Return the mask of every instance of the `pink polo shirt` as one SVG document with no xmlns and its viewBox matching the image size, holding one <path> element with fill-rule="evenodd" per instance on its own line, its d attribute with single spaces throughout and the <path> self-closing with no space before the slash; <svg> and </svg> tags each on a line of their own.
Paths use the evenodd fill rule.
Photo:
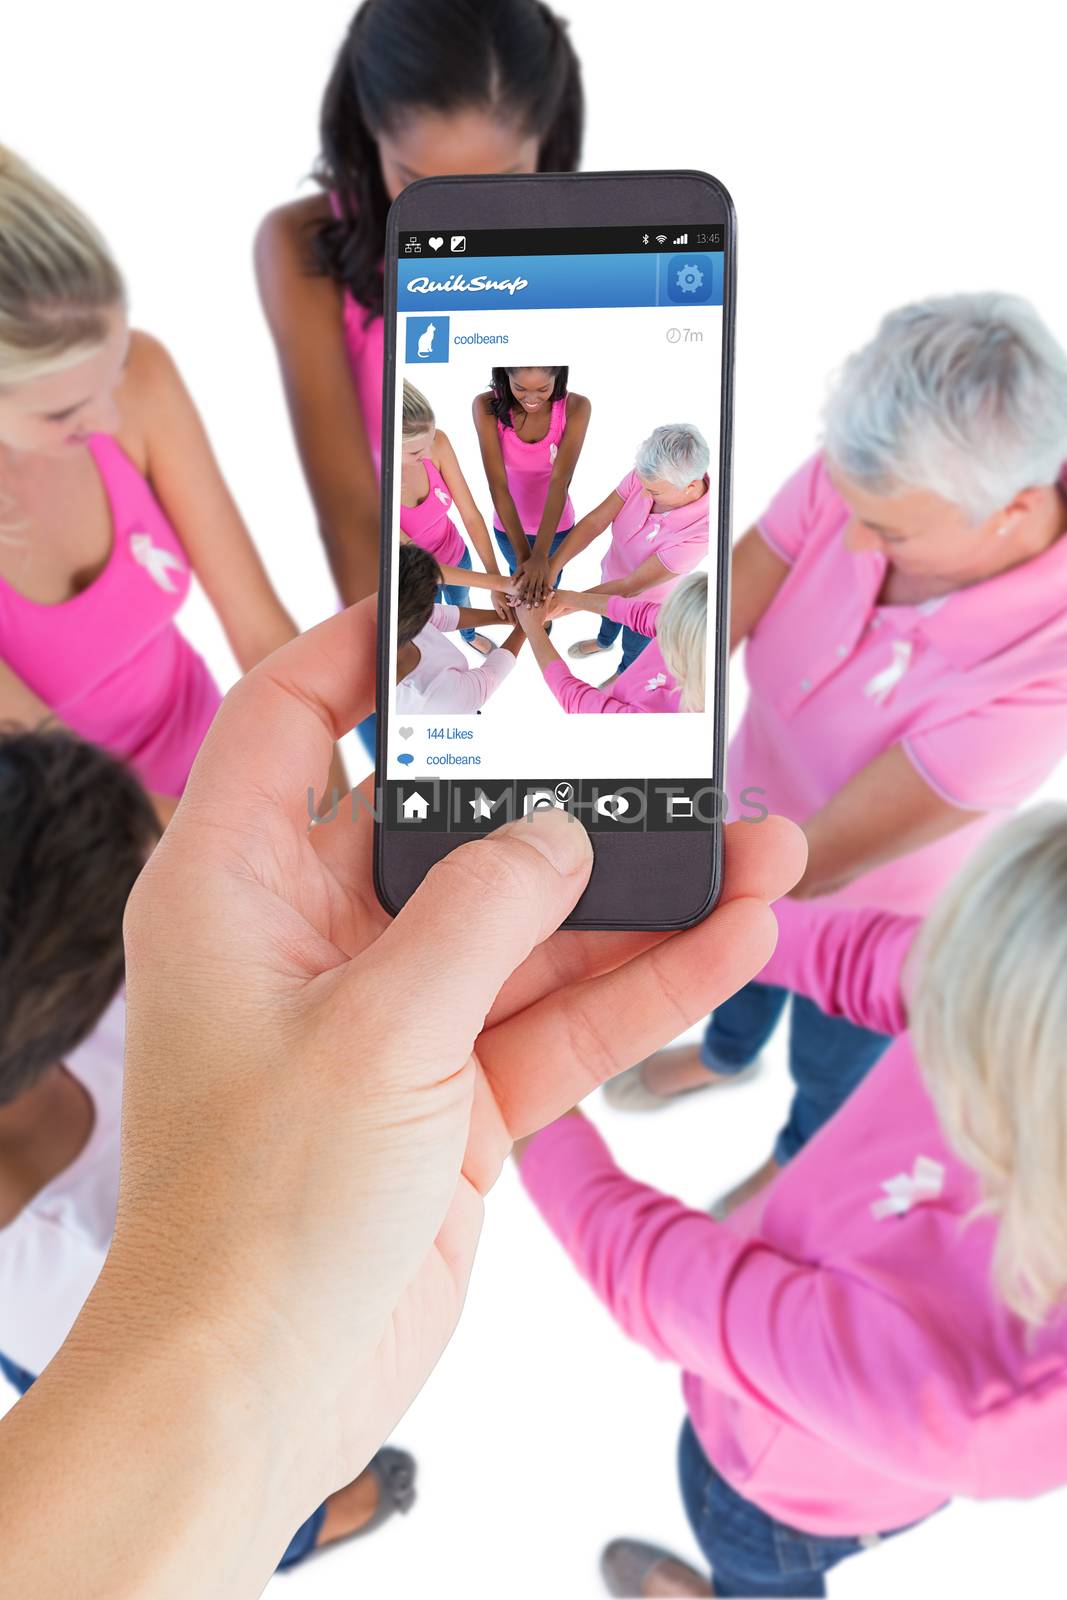
<svg viewBox="0 0 1067 1600">
<path fill-rule="evenodd" d="M 972 1215 L 980 1194 L 977 1178 L 947 1147 L 907 1035 L 897 1040 L 849 1100 L 762 1194 L 720 1223 L 623 1174 L 590 1121 L 567 1116 L 538 1135 L 522 1157 L 521 1178 L 548 1224 L 624 1331 L 659 1357 L 682 1367 L 685 1401 L 706 1456 L 738 1492 L 773 1517 L 814 1535 L 853 1536 L 888 1531 L 928 1515 L 952 1497 L 1032 1497 L 1067 1484 L 1067 1315 L 1031 1336 L 991 1289 L 995 1220 Z M 788 901 L 779 903 L 781 939 L 764 978 L 810 996 L 828 1011 L 882 1032 L 903 1027 L 899 972 L 916 923 L 879 912 Z M 618 1395 L 620 1426 L 625 1433 L 626 1396 Z"/>
<path fill-rule="evenodd" d="M 693 570 L 707 557 L 709 545 L 709 490 L 698 500 L 663 513 L 653 513 L 653 499 L 644 488 L 636 471 L 631 471 L 615 490 L 625 502 L 612 523 L 611 543 L 602 561 L 601 578 L 606 583 L 627 577 L 654 554 L 675 577 L 640 593 L 644 601 L 665 599 L 679 577 Z"/>
<path fill-rule="evenodd" d="M 763 538 L 792 569 L 749 640 L 745 659 L 751 694 L 727 762 L 732 807 L 744 788 L 761 787 L 768 808 L 804 823 L 876 756 L 900 743 L 922 777 L 950 803 L 988 815 L 944 839 L 863 875 L 832 898 L 842 903 L 872 905 L 905 912 L 924 910 L 1001 814 L 1014 808 L 1046 779 L 1067 749 L 1067 538 L 1007 573 L 920 606 L 881 605 L 877 602 L 889 562 L 879 552 L 850 553 L 841 538 L 850 514 L 817 454 L 786 482 L 757 523 Z"/>
</svg>

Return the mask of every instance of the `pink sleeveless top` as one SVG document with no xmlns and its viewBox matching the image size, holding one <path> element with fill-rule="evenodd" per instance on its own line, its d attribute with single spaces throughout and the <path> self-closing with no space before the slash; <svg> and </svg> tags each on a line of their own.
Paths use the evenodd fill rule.
<svg viewBox="0 0 1067 1600">
<path fill-rule="evenodd" d="M 497 426 L 508 485 L 523 530 L 532 542 L 538 531 L 546 500 L 554 462 L 566 427 L 567 413 L 567 395 L 553 403 L 550 426 L 544 439 L 531 443 L 524 442 L 512 428 L 498 421 Z M 569 495 L 562 511 L 557 531 L 569 529 L 574 524 L 574 509 Z M 494 516 L 494 526 L 500 531 L 504 531 L 499 516 Z"/>
<path fill-rule="evenodd" d="M 382 399 L 384 360 L 384 322 L 381 315 L 376 315 L 367 323 L 367 309 L 345 289 L 343 293 L 343 317 L 344 335 L 349 365 L 377 474 L 380 479 L 382 434 Z M 330 192 L 329 199 L 334 216 L 340 218 L 341 210 L 336 195 Z"/>
<path fill-rule="evenodd" d="M 178 630 L 173 619 L 188 594 L 192 575 L 184 550 L 147 482 L 112 437 L 96 434 L 87 441 L 108 497 L 113 529 L 112 549 L 104 569 L 89 587 L 58 605 L 40 604 L 23 597 L 0 578 L 0 659 L 66 724 L 81 736 L 128 761 L 149 791 L 176 797 L 183 791 L 194 758 L 222 698 L 205 664 Z"/>
<path fill-rule="evenodd" d="M 441 565 L 457 566 L 466 552 L 466 544 L 448 514 L 454 502 L 437 467 L 428 457 L 423 462 L 429 482 L 429 491 L 425 499 L 413 508 L 400 504 L 399 520 L 401 529 L 410 539 L 433 555 Z"/>
</svg>

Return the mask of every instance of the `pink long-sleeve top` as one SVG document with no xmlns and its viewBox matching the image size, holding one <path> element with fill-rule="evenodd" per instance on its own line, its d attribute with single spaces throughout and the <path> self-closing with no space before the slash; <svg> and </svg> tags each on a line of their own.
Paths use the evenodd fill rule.
<svg viewBox="0 0 1067 1600">
<path fill-rule="evenodd" d="M 658 1356 L 681 1365 L 686 1405 L 708 1459 L 736 1490 L 777 1519 L 817 1535 L 855 1536 L 894 1529 L 927 1515 L 952 1497 L 1030 1497 L 1067 1483 L 1067 1318 L 1029 1337 L 1023 1324 L 999 1302 L 990 1283 L 995 1220 L 969 1218 L 980 1197 L 976 1176 L 948 1149 L 906 1033 L 901 1036 L 843 1108 L 763 1193 L 721 1224 L 622 1174 L 591 1122 L 568 1116 L 543 1131 L 525 1151 L 521 1177 L 545 1219 L 624 1330 Z M 900 971 L 917 923 L 888 913 L 782 902 L 780 943 L 763 978 L 812 997 L 828 1012 L 889 1033 L 904 1029 Z"/>
<path fill-rule="evenodd" d="M 618 676 L 609 693 L 593 687 L 575 676 L 561 660 L 553 661 L 544 671 L 545 681 L 565 711 L 577 714 L 618 714 L 646 712 L 675 712 L 679 709 L 680 690 L 677 682 L 668 671 L 656 638 L 656 625 L 662 603 L 613 596 L 608 605 L 607 616 L 648 637 L 651 641 L 636 660 Z"/>
</svg>

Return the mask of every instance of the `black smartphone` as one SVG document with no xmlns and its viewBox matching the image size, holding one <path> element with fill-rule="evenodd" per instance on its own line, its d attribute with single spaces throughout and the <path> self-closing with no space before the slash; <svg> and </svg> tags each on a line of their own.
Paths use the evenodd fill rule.
<svg viewBox="0 0 1067 1600">
<path fill-rule="evenodd" d="M 701 172 L 666 171 L 425 179 L 403 190 L 389 213 L 385 267 L 385 349 L 375 862 L 377 892 L 388 910 L 397 911 L 437 860 L 463 842 L 548 805 L 570 812 L 589 829 L 595 858 L 590 882 L 566 925 L 589 929 L 675 929 L 696 923 L 714 907 L 722 883 L 736 225 L 731 199 L 719 181 Z"/>
</svg>

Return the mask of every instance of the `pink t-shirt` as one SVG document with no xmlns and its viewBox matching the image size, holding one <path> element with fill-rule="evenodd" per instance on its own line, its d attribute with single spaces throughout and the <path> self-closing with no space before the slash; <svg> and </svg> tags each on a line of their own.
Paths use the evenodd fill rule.
<svg viewBox="0 0 1067 1600">
<path fill-rule="evenodd" d="M 432 460 L 425 458 L 423 462 L 429 483 L 428 495 L 415 507 L 400 505 L 399 520 L 401 530 L 414 542 L 433 555 L 441 565 L 457 566 L 466 552 L 466 544 L 448 514 L 454 502 L 439 470 Z"/>
<path fill-rule="evenodd" d="M 644 488 L 636 471 L 631 471 L 616 488 L 624 503 L 612 524 L 611 543 L 602 561 L 601 580 L 611 582 L 626 577 L 655 554 L 675 577 L 642 591 L 641 599 L 663 601 L 672 590 L 678 577 L 693 570 L 707 557 L 709 546 L 709 490 L 698 500 L 663 513 L 653 513 L 653 499 Z"/>
<path fill-rule="evenodd" d="M 396 685 L 396 708 L 398 713 L 455 714 L 477 712 L 516 666 L 516 658 L 511 652 L 496 647 L 477 668 L 471 666 L 461 650 L 445 636 L 461 626 L 458 606 L 439 604 L 434 606 L 431 620 L 416 636 L 414 641 L 420 652 L 420 660 L 415 669 Z"/>
<path fill-rule="evenodd" d="M 547 497 L 554 464 L 567 424 L 567 395 L 553 402 L 549 430 L 543 439 L 532 443 L 524 441 L 512 426 L 506 426 L 498 420 L 497 427 L 509 490 L 524 532 L 532 543 L 538 532 Z M 568 495 L 556 531 L 570 529 L 574 523 L 574 507 Z M 494 515 L 494 525 L 498 531 L 504 531 L 498 515 Z"/>
<path fill-rule="evenodd" d="M 600 713 L 675 712 L 679 709 L 680 689 L 666 668 L 655 634 L 660 602 L 647 602 L 644 598 L 630 600 L 613 595 L 608 604 L 607 616 L 648 637 L 651 642 L 610 687 L 610 693 L 593 687 L 573 675 L 562 661 L 553 661 L 544 673 L 546 682 L 565 711 L 580 714 Z"/>
<path fill-rule="evenodd" d="M 769 808 L 804 823 L 873 758 L 899 743 L 923 778 L 950 803 L 990 815 L 924 848 L 865 874 L 832 897 L 841 903 L 871 905 L 904 912 L 922 912 L 1002 814 L 1014 808 L 1047 778 L 1067 749 L 1067 538 L 1000 576 L 919 606 L 879 605 L 878 598 L 889 563 L 879 552 L 850 553 L 841 538 L 850 514 L 817 454 L 777 494 L 758 523 L 763 538 L 793 569 L 749 639 L 745 658 L 751 693 L 726 766 L 732 807 L 746 787 L 759 787 Z"/>
<path fill-rule="evenodd" d="M 521 1177 L 546 1221 L 624 1330 L 653 1353 L 682 1367 L 686 1404 L 707 1457 L 737 1491 L 769 1515 L 814 1535 L 855 1536 L 893 1530 L 931 1513 L 952 1497 L 1032 1497 L 1067 1484 L 1067 1316 L 1033 1335 L 994 1295 L 990 1274 L 997 1225 L 990 1216 L 972 1217 L 980 1195 L 977 1178 L 947 1146 L 906 1035 L 896 1042 L 837 1114 L 761 1194 L 721 1223 L 623 1175 L 590 1121 L 566 1116 L 537 1136 L 522 1158 Z M 904 1022 L 898 980 L 916 923 L 878 913 L 780 901 L 782 935 L 764 979 L 809 995 L 828 1011 L 880 1031 L 899 1031 Z"/>
<path fill-rule="evenodd" d="M 384 321 L 380 313 L 368 318 L 367 308 L 357 302 L 347 289 L 343 291 L 343 322 L 345 343 L 352 377 L 377 474 L 380 478 L 382 437 L 382 403 L 384 360 Z M 331 193 L 328 198 L 335 217 L 341 217 L 340 205 L 336 195 Z"/>
<path fill-rule="evenodd" d="M 65 602 L 46 606 L 26 599 L 0 579 L 0 658 L 72 731 L 130 762 L 148 791 L 176 797 L 183 791 L 194 758 L 222 698 L 206 666 L 176 627 L 174 618 L 187 596 L 192 574 L 184 550 L 148 483 L 112 437 L 94 434 L 87 443 L 108 497 L 113 529 L 112 551 L 105 567 L 92 584 Z"/>
</svg>

